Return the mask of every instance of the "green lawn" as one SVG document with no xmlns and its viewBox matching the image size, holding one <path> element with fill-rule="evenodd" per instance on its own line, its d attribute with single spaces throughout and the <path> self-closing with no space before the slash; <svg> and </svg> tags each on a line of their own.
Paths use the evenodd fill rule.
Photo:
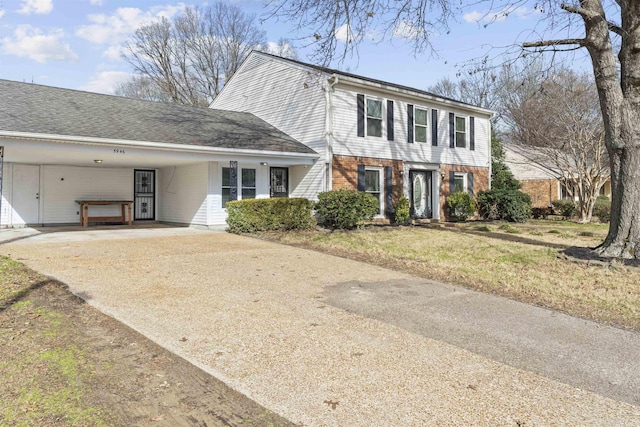
<svg viewBox="0 0 640 427">
<path fill-rule="evenodd" d="M 569 246 L 596 247 L 607 234 L 607 225 L 581 224 L 557 221 L 532 221 L 525 224 L 514 224 L 474 222 L 424 227 L 374 227 L 348 232 L 335 231 L 331 232 L 319 231 L 270 234 L 268 238 L 288 244 L 297 245 L 393 268 L 428 278 L 464 286 L 551 308 L 627 328 L 640 330 L 640 268 L 615 263 L 604 266 L 571 262 L 557 257 L 558 251 Z"/>
</svg>

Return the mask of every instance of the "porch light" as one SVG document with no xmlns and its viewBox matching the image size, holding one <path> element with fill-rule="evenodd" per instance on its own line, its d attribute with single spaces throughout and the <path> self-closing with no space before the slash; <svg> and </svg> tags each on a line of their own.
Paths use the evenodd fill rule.
<svg viewBox="0 0 640 427">
<path fill-rule="evenodd" d="M 96 159 L 95 161 L 94 159 L 94 163 L 99 164 L 100 164 L 104 161 L 100 159 Z"/>
<path fill-rule="evenodd" d="M 268 164 L 268 162 L 260 162 L 260 165 L 263 166 L 267 166 Z"/>
</svg>

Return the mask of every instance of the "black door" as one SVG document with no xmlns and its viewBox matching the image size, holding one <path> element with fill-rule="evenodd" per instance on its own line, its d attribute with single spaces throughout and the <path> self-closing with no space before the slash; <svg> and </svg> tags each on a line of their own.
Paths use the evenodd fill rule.
<svg viewBox="0 0 640 427">
<path fill-rule="evenodd" d="M 155 170 L 134 170 L 134 196 L 135 200 L 134 207 L 134 220 L 155 220 Z"/>
<path fill-rule="evenodd" d="M 288 168 L 282 167 L 270 167 L 270 197 L 274 198 L 281 197 L 288 197 Z"/>
</svg>

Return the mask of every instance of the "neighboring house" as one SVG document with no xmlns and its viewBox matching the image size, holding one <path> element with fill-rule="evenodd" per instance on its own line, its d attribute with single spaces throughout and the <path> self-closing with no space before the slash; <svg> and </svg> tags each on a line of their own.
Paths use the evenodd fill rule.
<svg viewBox="0 0 640 427">
<path fill-rule="evenodd" d="M 252 52 L 230 79 L 211 106 L 215 108 L 253 113 L 319 153 L 320 159 L 309 168 L 301 165 L 290 166 L 282 178 L 289 183 L 291 196 L 316 198 L 318 192 L 340 188 L 356 189 L 373 194 L 380 202 L 380 215 L 390 217 L 401 194 L 409 197 L 413 218 L 445 219 L 445 197 L 457 189 L 475 193 L 489 188 L 490 166 L 490 123 L 491 111 L 445 98 L 417 89 L 355 75 L 258 52 Z"/>
<path fill-rule="evenodd" d="M 0 80 L 0 147 L 4 147 L 0 225 L 4 226 L 79 224 L 79 206 L 75 200 L 134 200 L 134 219 L 214 227 L 226 225 L 225 201 L 232 199 L 277 197 L 300 193 L 298 183 L 282 186 L 282 178 L 288 169 L 302 170 L 311 169 L 319 156 L 313 150 L 250 113 L 184 107 L 4 80 Z M 118 213 L 120 206 L 91 206 L 92 215 L 111 216 Z"/>
<path fill-rule="evenodd" d="M 569 198 L 563 174 L 555 167 L 543 158 L 535 147 L 503 142 L 502 144 L 505 155 L 504 161 L 521 185 L 521 191 L 529 195 L 532 201 L 532 207 L 541 208 L 549 207 L 552 201 Z M 608 179 L 601 189 L 599 194 L 611 197 L 611 186 Z"/>
</svg>

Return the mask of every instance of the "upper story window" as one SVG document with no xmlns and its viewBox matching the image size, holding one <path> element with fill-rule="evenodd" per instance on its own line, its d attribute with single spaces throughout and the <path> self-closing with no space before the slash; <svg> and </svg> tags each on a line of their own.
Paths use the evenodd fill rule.
<svg viewBox="0 0 640 427">
<path fill-rule="evenodd" d="M 467 139 L 466 119 L 465 117 L 455 116 L 455 147 L 465 148 Z"/>
<path fill-rule="evenodd" d="M 427 143 L 427 136 L 428 110 L 416 107 L 414 109 L 414 137 L 416 142 Z"/>
<path fill-rule="evenodd" d="M 366 116 L 367 136 L 371 136 L 382 137 L 382 101 L 378 99 L 366 98 Z"/>
</svg>

